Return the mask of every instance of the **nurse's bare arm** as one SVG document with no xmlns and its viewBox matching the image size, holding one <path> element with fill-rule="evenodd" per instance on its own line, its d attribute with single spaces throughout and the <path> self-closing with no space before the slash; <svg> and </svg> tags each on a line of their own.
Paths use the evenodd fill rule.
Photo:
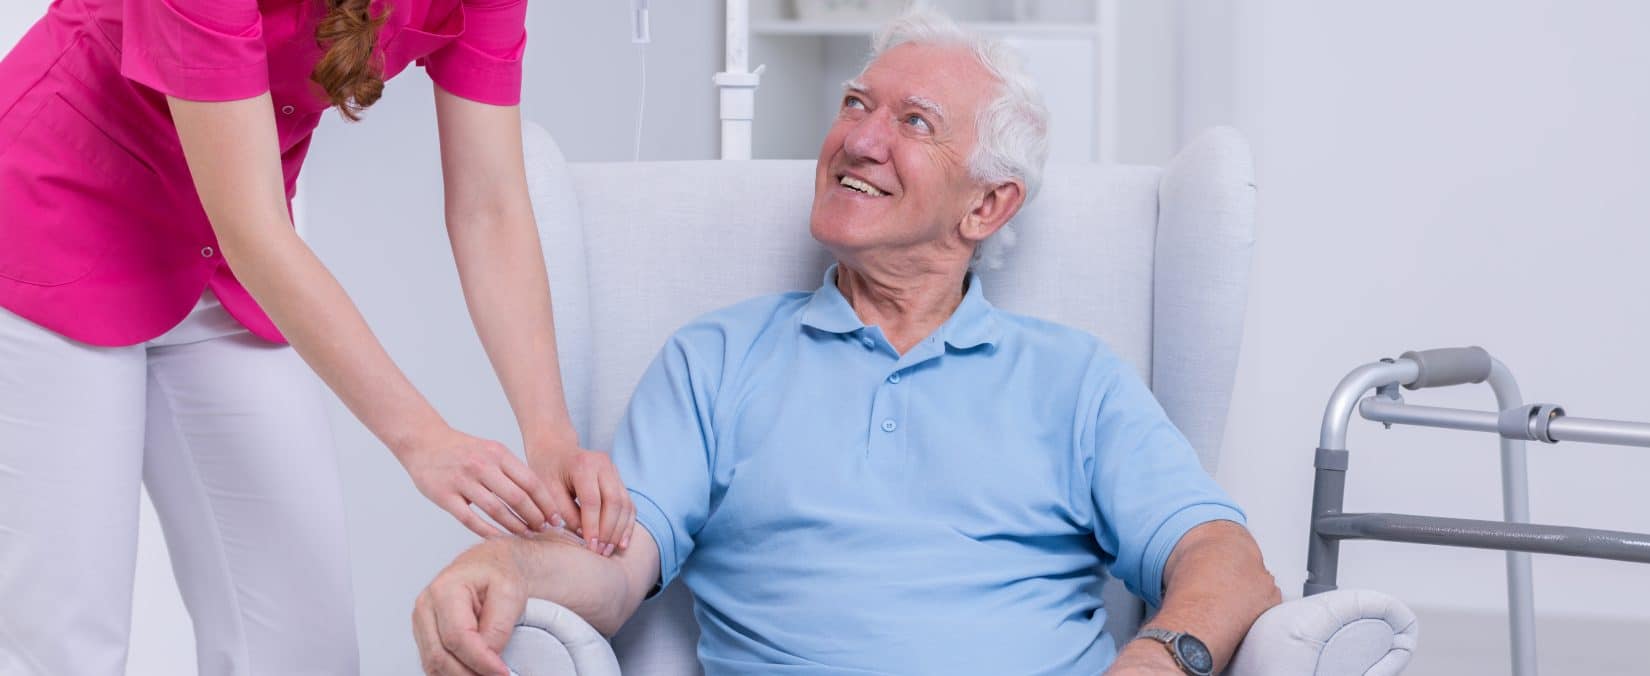
<svg viewBox="0 0 1650 676">
<path fill-rule="evenodd" d="M 195 102 L 167 97 L 194 183 L 225 258 L 243 284 L 303 358 L 350 409 L 400 460 L 421 492 L 476 533 L 486 536 L 499 532 L 469 509 L 470 502 L 482 507 L 498 523 L 519 534 L 548 525 L 549 493 L 520 460 L 497 442 L 472 437 L 450 427 L 391 360 L 341 286 L 294 231 L 288 213 L 273 110 L 269 94 L 228 102 Z"/>
<path fill-rule="evenodd" d="M 561 383 L 549 284 L 525 176 L 519 106 L 494 106 L 465 99 L 435 86 L 435 104 L 439 130 L 447 228 L 471 318 L 518 421 L 529 465 L 548 486 L 555 505 L 597 552 L 609 552 L 626 544 L 634 527 L 634 507 L 608 455 L 582 450 L 569 419 Z"/>
<path fill-rule="evenodd" d="M 537 535 L 533 539 L 495 538 L 469 549 L 442 571 L 418 597 L 414 607 L 413 629 L 423 667 L 428 674 L 470 673 L 507 675 L 508 671 L 500 656 L 529 598 L 542 598 L 566 607 L 608 637 L 613 635 L 631 616 L 659 577 L 660 565 L 657 546 L 646 529 L 637 529 L 632 546 L 611 557 L 601 557 L 554 533 Z"/>
</svg>

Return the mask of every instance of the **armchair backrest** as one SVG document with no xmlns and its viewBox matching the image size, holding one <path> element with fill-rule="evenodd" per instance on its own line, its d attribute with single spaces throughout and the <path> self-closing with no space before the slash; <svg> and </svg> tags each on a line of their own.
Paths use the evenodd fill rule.
<svg viewBox="0 0 1650 676">
<path fill-rule="evenodd" d="M 829 259 L 807 232 L 815 164 L 810 161 L 707 161 L 628 163 L 565 163 L 547 132 L 530 124 L 524 133 L 530 185 L 552 284 L 560 350 L 570 407 L 587 447 L 607 448 L 642 371 L 672 332 L 700 314 L 764 293 L 815 288 Z M 981 272 L 988 298 L 999 307 L 1079 327 L 1098 336 L 1137 369 L 1213 473 L 1219 454 L 1241 334 L 1253 233 L 1254 187 L 1248 148 L 1236 131 L 1218 128 L 1202 135 L 1166 168 L 1083 164 L 1049 166 L 1041 193 L 1013 222 L 1018 239 L 1001 270 Z M 690 599 L 678 589 L 648 604 L 613 643 L 626 670 L 649 674 L 697 673 Z M 1141 617 L 1140 604 L 1113 580 L 1105 592 L 1113 637 L 1131 637 Z"/>
</svg>

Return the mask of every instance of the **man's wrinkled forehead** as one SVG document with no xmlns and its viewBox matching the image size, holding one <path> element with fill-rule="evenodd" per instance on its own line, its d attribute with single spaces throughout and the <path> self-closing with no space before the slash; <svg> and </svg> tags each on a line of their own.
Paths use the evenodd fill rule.
<svg viewBox="0 0 1650 676">
<path fill-rule="evenodd" d="M 909 94 L 902 98 L 901 102 L 923 110 L 935 117 L 941 119 L 945 119 L 945 110 L 942 105 L 930 98 L 916 94 Z M 876 96 L 870 86 L 862 80 L 857 78 L 843 82 L 845 92 L 860 94 L 870 97 Z"/>
<path fill-rule="evenodd" d="M 958 119 L 966 114 L 965 107 L 984 105 L 985 98 L 996 85 L 997 79 L 965 45 L 905 43 L 891 48 L 879 55 L 865 67 L 860 76 L 844 83 L 845 91 L 864 94 L 874 100 L 885 103 L 895 96 L 898 101 L 921 109 L 936 117 Z"/>
</svg>

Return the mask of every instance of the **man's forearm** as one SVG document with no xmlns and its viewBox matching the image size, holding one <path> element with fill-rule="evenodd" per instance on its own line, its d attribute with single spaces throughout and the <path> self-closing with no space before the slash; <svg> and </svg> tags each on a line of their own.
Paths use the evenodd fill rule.
<svg viewBox="0 0 1650 676">
<path fill-rule="evenodd" d="M 651 589 L 659 574 L 659 555 L 656 545 L 644 529 L 638 528 L 631 547 L 609 557 L 603 557 L 582 546 L 570 536 L 558 530 L 529 539 L 508 539 L 510 553 L 523 573 L 529 597 L 551 601 L 569 609 L 605 635 L 611 636 L 627 621 Z"/>
<path fill-rule="evenodd" d="M 1266 610 L 1280 602 L 1281 596 L 1272 576 L 1266 569 L 1257 545 L 1242 525 L 1226 521 L 1216 521 L 1201 525 L 1187 533 L 1172 553 L 1164 574 L 1166 594 L 1161 610 L 1147 626 L 1189 633 L 1204 641 L 1214 658 L 1217 673 L 1224 669 L 1256 618 Z M 1159 658 L 1168 656 L 1163 647 L 1148 641 L 1138 641 L 1127 646 L 1126 651 Z"/>
</svg>

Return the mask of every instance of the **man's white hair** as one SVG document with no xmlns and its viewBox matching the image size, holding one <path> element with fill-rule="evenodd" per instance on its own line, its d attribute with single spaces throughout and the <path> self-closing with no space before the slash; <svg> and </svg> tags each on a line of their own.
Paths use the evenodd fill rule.
<svg viewBox="0 0 1650 676">
<path fill-rule="evenodd" d="M 919 1 L 907 12 L 882 27 L 872 39 L 872 52 L 866 67 L 887 50 L 905 43 L 954 46 L 967 48 L 998 81 L 997 97 L 981 109 L 976 118 L 977 132 L 976 145 L 968 161 L 971 176 L 982 183 L 997 185 L 1018 178 L 1024 183 L 1027 203 L 1037 193 L 1048 152 L 1047 138 L 1049 114 L 1034 83 L 1023 68 L 1019 54 L 1002 41 L 983 37 L 963 29 L 947 16 Z M 973 263 L 989 269 L 1000 268 L 1007 251 L 1015 242 L 1016 234 L 1010 225 L 1006 225 L 982 243 L 975 254 Z"/>
</svg>

